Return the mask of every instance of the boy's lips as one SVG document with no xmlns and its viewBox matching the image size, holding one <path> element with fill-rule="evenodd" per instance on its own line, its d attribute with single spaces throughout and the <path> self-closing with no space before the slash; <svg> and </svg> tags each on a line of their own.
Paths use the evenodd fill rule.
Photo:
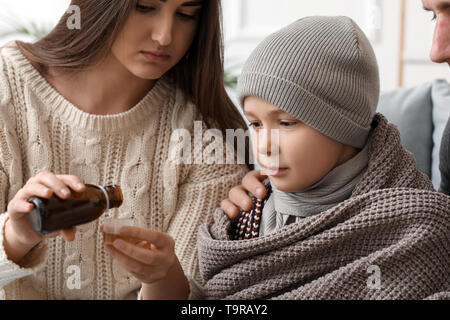
<svg viewBox="0 0 450 320">
<path fill-rule="evenodd" d="M 261 173 L 264 175 L 275 177 L 277 177 L 281 176 L 287 172 L 288 168 L 268 168 L 262 167 L 261 169 Z"/>
</svg>

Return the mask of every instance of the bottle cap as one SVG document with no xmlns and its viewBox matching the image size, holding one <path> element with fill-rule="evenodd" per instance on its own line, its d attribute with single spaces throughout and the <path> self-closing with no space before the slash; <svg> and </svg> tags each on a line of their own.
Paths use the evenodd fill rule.
<svg viewBox="0 0 450 320">
<path fill-rule="evenodd" d="M 43 209 L 44 208 L 42 200 L 38 197 L 32 197 L 27 201 L 33 204 L 34 206 L 33 210 L 28 214 L 28 219 L 34 231 L 43 235 L 49 233 L 44 231 L 43 232 L 43 227 L 42 225 L 45 213 Z"/>
</svg>

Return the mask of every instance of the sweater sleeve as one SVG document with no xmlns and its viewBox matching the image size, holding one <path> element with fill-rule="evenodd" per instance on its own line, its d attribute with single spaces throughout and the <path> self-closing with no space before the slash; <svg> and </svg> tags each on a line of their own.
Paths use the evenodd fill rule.
<svg viewBox="0 0 450 320">
<path fill-rule="evenodd" d="M 189 288 L 189 293 L 188 300 L 205 300 L 205 296 L 202 285 L 201 285 L 196 281 L 188 276 Z M 141 287 L 138 292 L 137 296 L 137 300 L 143 300 L 142 293 L 142 287 Z"/>
<path fill-rule="evenodd" d="M 188 277 L 189 284 L 189 288 L 190 290 L 188 300 L 204 300 L 206 299 L 205 294 L 203 288 L 203 286 L 193 279 Z"/>
<path fill-rule="evenodd" d="M 12 108 L 11 103 L 11 95 L 7 77 L 5 76 L 4 65 L 0 56 L 0 289 L 18 279 L 34 273 L 44 265 L 47 249 L 47 241 L 45 240 L 31 250 L 18 265 L 8 259 L 4 246 L 4 227 L 8 217 L 6 210 L 8 203 L 21 187 L 23 183 L 22 167 L 22 163 L 18 140 L 13 126 L 14 124 L 10 116 Z M 0 291 L 0 296 L 5 294 Z"/>
<path fill-rule="evenodd" d="M 9 260 L 4 249 L 4 227 L 5 223 L 8 218 L 7 213 L 0 214 L 0 225 L 1 229 L 0 238 L 0 289 L 16 280 L 33 274 L 41 269 L 44 265 L 46 260 L 48 249 L 47 239 L 43 241 L 32 249 L 21 261 L 19 265 Z"/>
<path fill-rule="evenodd" d="M 176 211 L 169 225 L 168 232 L 176 241 L 175 248 L 176 253 L 187 276 L 192 278 L 199 283 L 203 283 L 199 270 L 196 245 L 197 235 L 197 231 L 200 225 L 204 223 L 210 223 L 212 220 L 213 213 L 220 204 L 223 199 L 227 198 L 229 190 L 240 183 L 242 179 L 248 171 L 246 166 L 232 165 L 194 165 L 188 179 L 179 187 L 178 194 L 178 198 Z"/>
</svg>

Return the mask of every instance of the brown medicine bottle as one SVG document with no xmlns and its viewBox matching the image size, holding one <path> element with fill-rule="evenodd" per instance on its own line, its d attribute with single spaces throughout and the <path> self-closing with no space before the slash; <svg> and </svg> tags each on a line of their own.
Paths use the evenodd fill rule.
<svg viewBox="0 0 450 320">
<path fill-rule="evenodd" d="M 97 219 L 108 209 L 119 207 L 123 201 L 123 195 L 120 187 L 115 185 L 106 186 L 104 187 L 90 184 L 86 184 L 85 190 L 81 192 L 76 192 L 72 190 L 69 198 L 64 200 L 55 195 L 48 199 L 33 197 L 29 199 L 30 203 L 34 204 L 35 208 L 29 214 L 28 218 L 33 229 L 37 232 L 44 235 L 75 226 L 88 223 Z"/>
</svg>

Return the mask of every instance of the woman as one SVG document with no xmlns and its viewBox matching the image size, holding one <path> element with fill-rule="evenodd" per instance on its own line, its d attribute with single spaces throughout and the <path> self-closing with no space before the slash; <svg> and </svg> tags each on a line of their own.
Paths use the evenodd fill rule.
<svg viewBox="0 0 450 320">
<path fill-rule="evenodd" d="M 225 196 L 224 192 L 237 183 L 247 171 L 247 166 L 232 165 L 176 164 L 169 159 L 171 132 L 179 127 L 193 131 L 194 120 L 203 120 L 206 128 L 245 128 L 245 123 L 224 90 L 220 16 L 220 1 L 156 0 L 136 0 L 108 1 L 73 0 L 71 4 L 80 7 L 82 28 L 72 30 L 67 27 L 68 14 L 64 15 L 52 32 L 34 44 L 15 42 L 0 49 L 0 203 L 2 207 L 0 217 L 0 296 L 5 299 L 134 299 L 144 282 L 148 299 L 153 290 L 162 290 L 157 281 L 170 270 L 182 268 L 187 275 L 199 279 L 195 242 L 197 226 L 209 220 L 209 214 Z M 27 201 L 32 195 L 47 198 L 53 194 L 66 199 L 72 190 L 82 191 L 84 183 L 104 185 L 113 183 L 122 186 L 125 203 L 118 209 L 110 210 L 97 221 L 73 229 L 61 231 L 62 237 L 50 236 L 44 237 L 33 231 L 26 216 L 33 208 Z M 146 250 L 152 259 L 150 264 L 135 261 L 132 267 L 104 251 L 100 226 L 103 220 L 110 217 L 134 219 L 140 227 L 131 230 L 153 244 L 165 243 L 163 249 L 172 252 L 171 259 L 160 259 L 159 245 Z M 160 277 L 146 278 L 147 268 L 159 268 Z M 179 279 L 182 286 L 186 279 Z"/>
</svg>

